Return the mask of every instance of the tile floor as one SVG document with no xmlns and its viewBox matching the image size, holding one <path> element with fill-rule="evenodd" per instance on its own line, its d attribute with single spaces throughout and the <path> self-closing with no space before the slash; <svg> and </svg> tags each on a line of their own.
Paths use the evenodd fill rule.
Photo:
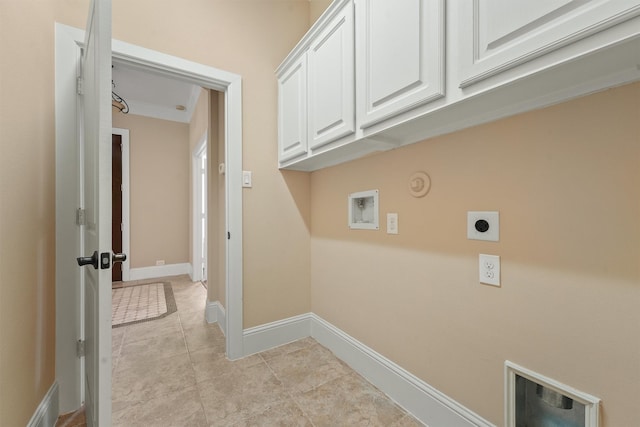
<svg viewBox="0 0 640 427">
<path fill-rule="evenodd" d="M 224 358 L 225 340 L 217 324 L 209 325 L 203 320 L 206 292 L 202 284 L 190 282 L 187 276 L 160 279 L 171 283 L 178 310 L 165 318 L 113 329 L 113 426 L 382 426 L 405 427 L 422 425 L 310 337 L 233 362 Z"/>
</svg>

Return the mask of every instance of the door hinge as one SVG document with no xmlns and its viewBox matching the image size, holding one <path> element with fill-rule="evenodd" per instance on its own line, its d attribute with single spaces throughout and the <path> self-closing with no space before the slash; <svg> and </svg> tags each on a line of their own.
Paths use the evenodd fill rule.
<svg viewBox="0 0 640 427">
<path fill-rule="evenodd" d="M 85 209 L 81 208 L 77 208 L 76 213 L 76 224 L 79 225 L 86 225 L 86 214 Z"/>
<path fill-rule="evenodd" d="M 77 357 L 80 358 L 84 357 L 85 355 L 85 341 L 83 340 L 78 340 L 76 344 L 76 349 Z"/>
<path fill-rule="evenodd" d="M 77 87 L 76 87 L 78 96 L 79 95 L 83 95 L 84 94 L 83 85 L 83 78 L 81 77 L 77 77 Z"/>
<path fill-rule="evenodd" d="M 231 239 L 231 235 L 229 231 L 227 234 L 228 241 L 229 240 Z"/>
</svg>

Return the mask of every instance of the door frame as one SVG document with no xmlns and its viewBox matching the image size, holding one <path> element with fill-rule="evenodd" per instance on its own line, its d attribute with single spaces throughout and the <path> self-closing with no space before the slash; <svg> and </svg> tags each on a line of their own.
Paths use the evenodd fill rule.
<svg viewBox="0 0 640 427">
<path fill-rule="evenodd" d="M 80 52 L 84 42 L 85 31 L 55 22 L 55 114 L 56 136 L 56 369 L 56 375 L 60 388 L 60 413 L 76 410 L 84 399 L 82 381 L 82 362 L 76 356 L 76 341 L 83 338 L 80 321 L 79 279 L 80 273 L 75 262 L 80 246 L 78 228 L 75 224 L 76 209 L 78 205 L 78 183 L 79 173 L 74 165 L 77 157 L 78 125 L 76 114 L 77 90 L 76 76 Z M 244 356 L 243 341 L 243 279 L 242 232 L 242 77 L 236 74 L 117 40 L 112 40 L 112 60 L 144 70 L 166 75 L 224 93 L 225 97 L 225 162 L 227 166 L 225 195 L 227 240 L 226 238 L 226 352 L 229 359 L 234 360 Z"/>
<path fill-rule="evenodd" d="M 128 255 L 126 259 L 122 264 L 122 280 L 126 281 L 130 280 L 130 195 L 130 162 L 129 129 L 115 128 L 112 128 L 112 134 L 121 136 L 122 148 L 122 252 Z"/>
<path fill-rule="evenodd" d="M 206 254 L 203 251 L 201 242 L 203 231 L 201 225 L 201 217 L 202 201 L 201 196 L 202 186 L 201 167 L 200 165 L 202 153 L 206 154 L 208 137 L 208 132 L 205 132 L 192 152 L 192 192 L 193 196 L 192 205 L 192 252 L 193 256 L 192 273 L 192 281 L 199 281 L 204 279 L 202 274 L 203 266 L 202 261 Z M 205 201 L 205 215 L 208 210 Z M 209 170 L 205 174 L 208 180 Z"/>
</svg>

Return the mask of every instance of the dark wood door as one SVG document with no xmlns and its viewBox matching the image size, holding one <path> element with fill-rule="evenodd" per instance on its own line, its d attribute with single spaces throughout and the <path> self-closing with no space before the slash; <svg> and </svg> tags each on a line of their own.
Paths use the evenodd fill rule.
<svg viewBox="0 0 640 427">
<path fill-rule="evenodd" d="M 122 245 L 122 139 L 121 135 L 112 135 L 112 249 L 114 253 L 122 253 L 123 250 Z M 122 263 L 114 263 L 112 270 L 112 282 L 122 281 Z"/>
</svg>

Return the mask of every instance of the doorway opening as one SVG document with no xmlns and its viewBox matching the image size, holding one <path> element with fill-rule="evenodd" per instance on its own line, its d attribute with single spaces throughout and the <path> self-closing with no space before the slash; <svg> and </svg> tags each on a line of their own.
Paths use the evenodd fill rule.
<svg viewBox="0 0 640 427">
<path fill-rule="evenodd" d="M 60 410 L 67 411 L 78 408 L 84 399 L 82 363 L 76 354 L 78 340 L 84 340 L 84 330 L 78 268 L 74 258 L 82 251 L 76 221 L 78 217 L 79 172 L 74 165 L 80 148 L 77 142 L 77 79 L 82 47 L 85 40 L 85 31 L 56 23 L 56 104 L 56 255 L 56 372 L 60 393 Z M 226 238 L 222 239 L 225 255 L 225 293 L 224 297 L 226 344 L 227 357 L 233 360 L 244 356 L 243 341 L 242 268 L 242 81 L 239 75 L 112 39 L 112 59 L 139 69 L 180 79 L 223 94 L 224 116 L 224 159 L 220 159 L 226 166 L 224 204 L 225 232 Z M 123 280 L 127 276 L 123 268 Z"/>
</svg>

